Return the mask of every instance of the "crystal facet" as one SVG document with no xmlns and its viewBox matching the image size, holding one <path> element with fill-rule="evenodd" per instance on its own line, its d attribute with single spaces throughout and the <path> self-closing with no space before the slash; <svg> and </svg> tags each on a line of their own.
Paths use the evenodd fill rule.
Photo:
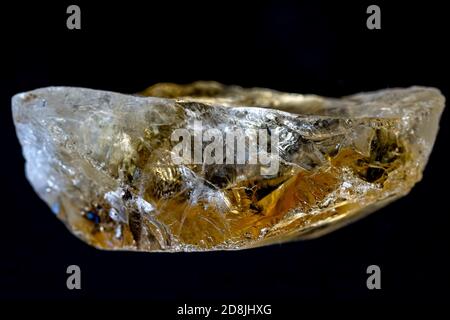
<svg viewBox="0 0 450 320">
<path fill-rule="evenodd" d="M 211 82 L 197 82 L 189 85 L 157 84 L 135 96 L 89 89 L 66 87 L 50 87 L 19 94 L 13 97 L 13 117 L 26 161 L 26 175 L 37 193 L 76 236 L 97 248 L 150 251 L 189 251 L 241 249 L 297 239 L 316 237 L 361 217 L 408 193 L 421 176 L 433 146 L 444 105 L 444 98 L 437 89 L 421 87 L 390 89 L 354 95 L 338 99 L 310 95 L 288 94 L 266 89 L 248 89 Z M 175 129 L 192 130 L 193 121 L 201 122 L 202 126 L 225 134 L 236 128 L 269 131 L 269 140 L 280 139 L 276 147 L 279 164 L 276 172 L 262 175 L 261 164 L 247 162 L 234 164 L 235 155 L 213 153 L 224 162 L 208 163 L 175 163 L 173 155 L 175 142 L 171 137 Z M 206 148 L 205 141 L 200 140 L 201 152 Z M 247 152 L 251 145 L 241 144 Z"/>
</svg>

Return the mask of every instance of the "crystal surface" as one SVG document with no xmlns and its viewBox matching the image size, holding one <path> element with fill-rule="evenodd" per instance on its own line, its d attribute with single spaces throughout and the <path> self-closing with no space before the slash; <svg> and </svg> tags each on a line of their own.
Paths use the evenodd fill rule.
<svg viewBox="0 0 450 320">
<path fill-rule="evenodd" d="M 105 91 L 68 87 L 48 87 L 14 95 L 12 102 L 13 118 L 26 162 L 26 176 L 37 193 L 74 234 L 95 247 L 105 249 L 152 251 L 173 251 L 234 250 L 320 236 L 367 214 L 408 193 L 421 178 L 437 134 L 440 116 L 444 107 L 444 98 L 437 89 L 422 87 L 391 89 L 353 95 L 339 99 L 311 95 L 289 94 L 266 89 L 248 89 L 211 82 L 198 82 L 187 85 L 164 83 L 155 85 L 136 95 L 128 95 Z M 192 129 L 192 121 L 201 121 L 203 127 L 225 133 L 234 128 L 268 130 L 274 140 L 276 133 L 280 140 L 277 146 L 279 165 L 277 172 L 263 175 L 258 163 L 175 163 L 173 156 L 175 142 L 170 138 L 175 129 Z"/>
</svg>

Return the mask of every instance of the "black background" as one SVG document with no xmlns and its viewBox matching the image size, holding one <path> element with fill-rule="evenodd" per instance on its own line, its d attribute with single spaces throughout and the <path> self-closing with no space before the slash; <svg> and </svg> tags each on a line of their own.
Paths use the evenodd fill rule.
<svg viewBox="0 0 450 320">
<path fill-rule="evenodd" d="M 292 243 L 236 252 L 157 254 L 99 251 L 86 245 L 70 234 L 32 190 L 24 176 L 24 163 L 11 119 L 10 100 L 12 94 L 50 85 L 77 86 L 131 93 L 137 92 L 154 83 L 164 81 L 186 83 L 197 80 L 214 80 L 230 84 L 267 87 L 285 91 L 336 96 L 389 87 L 417 85 L 434 86 L 449 96 L 448 11 L 436 2 L 350 2 L 345 1 L 271 2 L 183 2 L 125 1 L 121 2 L 59 1 L 52 4 L 40 2 L 1 4 L 1 153 L 0 179 L 1 194 L 0 217 L 1 250 L 0 261 L 0 297 L 4 299 L 140 299 L 148 302 L 195 303 L 249 302 L 283 304 L 293 308 L 316 302 L 399 302 L 448 301 L 450 287 L 448 187 L 449 177 L 446 154 L 449 132 L 448 109 L 443 115 L 438 139 L 423 179 L 408 196 L 362 220 L 317 240 Z M 76 264 L 82 268 L 82 291 L 66 290 L 66 266 Z M 382 272 L 382 290 L 369 291 L 366 287 L 366 267 L 372 264 L 380 265 Z M 82 29 L 69 31 L 66 27 L 66 6 L 76 3 L 81 7 Z M 366 7 L 373 3 L 381 6 L 382 30 L 366 29 Z"/>
</svg>

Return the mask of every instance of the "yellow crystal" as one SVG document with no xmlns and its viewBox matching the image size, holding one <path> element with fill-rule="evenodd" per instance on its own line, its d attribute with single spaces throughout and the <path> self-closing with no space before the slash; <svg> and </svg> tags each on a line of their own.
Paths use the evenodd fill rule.
<svg viewBox="0 0 450 320">
<path fill-rule="evenodd" d="M 23 147 L 27 177 L 39 195 L 75 235 L 97 248 L 151 251 L 188 251 L 241 249 L 281 242 L 319 236 L 365 215 L 408 193 L 421 176 L 433 146 L 444 105 L 444 98 L 437 89 L 421 87 L 383 90 L 336 99 L 310 95 L 288 94 L 266 89 L 248 89 L 211 82 L 197 82 L 189 85 L 157 84 L 134 96 L 89 89 L 62 87 L 50 87 L 16 95 L 13 99 L 13 114 L 18 136 Z M 191 128 L 192 121 L 199 121 L 208 128 L 225 133 L 234 128 L 270 130 L 272 141 L 279 134 L 278 152 L 279 166 L 277 173 L 264 175 L 259 163 L 175 163 L 173 156 L 175 142 L 170 137 L 176 129 Z"/>
</svg>

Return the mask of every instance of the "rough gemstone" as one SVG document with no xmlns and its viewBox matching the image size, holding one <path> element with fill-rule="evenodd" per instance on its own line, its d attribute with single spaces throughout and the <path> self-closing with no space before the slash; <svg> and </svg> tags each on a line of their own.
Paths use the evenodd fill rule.
<svg viewBox="0 0 450 320">
<path fill-rule="evenodd" d="M 67 87 L 49 87 L 15 95 L 12 101 L 14 122 L 26 162 L 26 176 L 37 193 L 74 234 L 97 248 L 152 251 L 188 251 L 241 249 L 298 239 L 316 237 L 361 217 L 408 193 L 421 176 L 433 146 L 444 105 L 444 98 L 437 89 L 422 87 L 384 90 L 354 95 L 338 99 L 310 95 L 288 94 L 266 89 L 248 89 L 211 82 L 198 82 L 188 85 L 158 84 L 137 95 L 127 95 L 104 91 Z M 193 120 L 201 121 L 203 127 L 217 129 L 224 133 L 236 128 L 268 130 L 272 137 L 279 136 L 278 148 L 279 170 L 269 175 L 261 174 L 261 164 L 247 163 L 175 163 L 173 156 L 174 141 L 170 138 L 175 129 L 185 128 L 191 130 Z"/>
</svg>

